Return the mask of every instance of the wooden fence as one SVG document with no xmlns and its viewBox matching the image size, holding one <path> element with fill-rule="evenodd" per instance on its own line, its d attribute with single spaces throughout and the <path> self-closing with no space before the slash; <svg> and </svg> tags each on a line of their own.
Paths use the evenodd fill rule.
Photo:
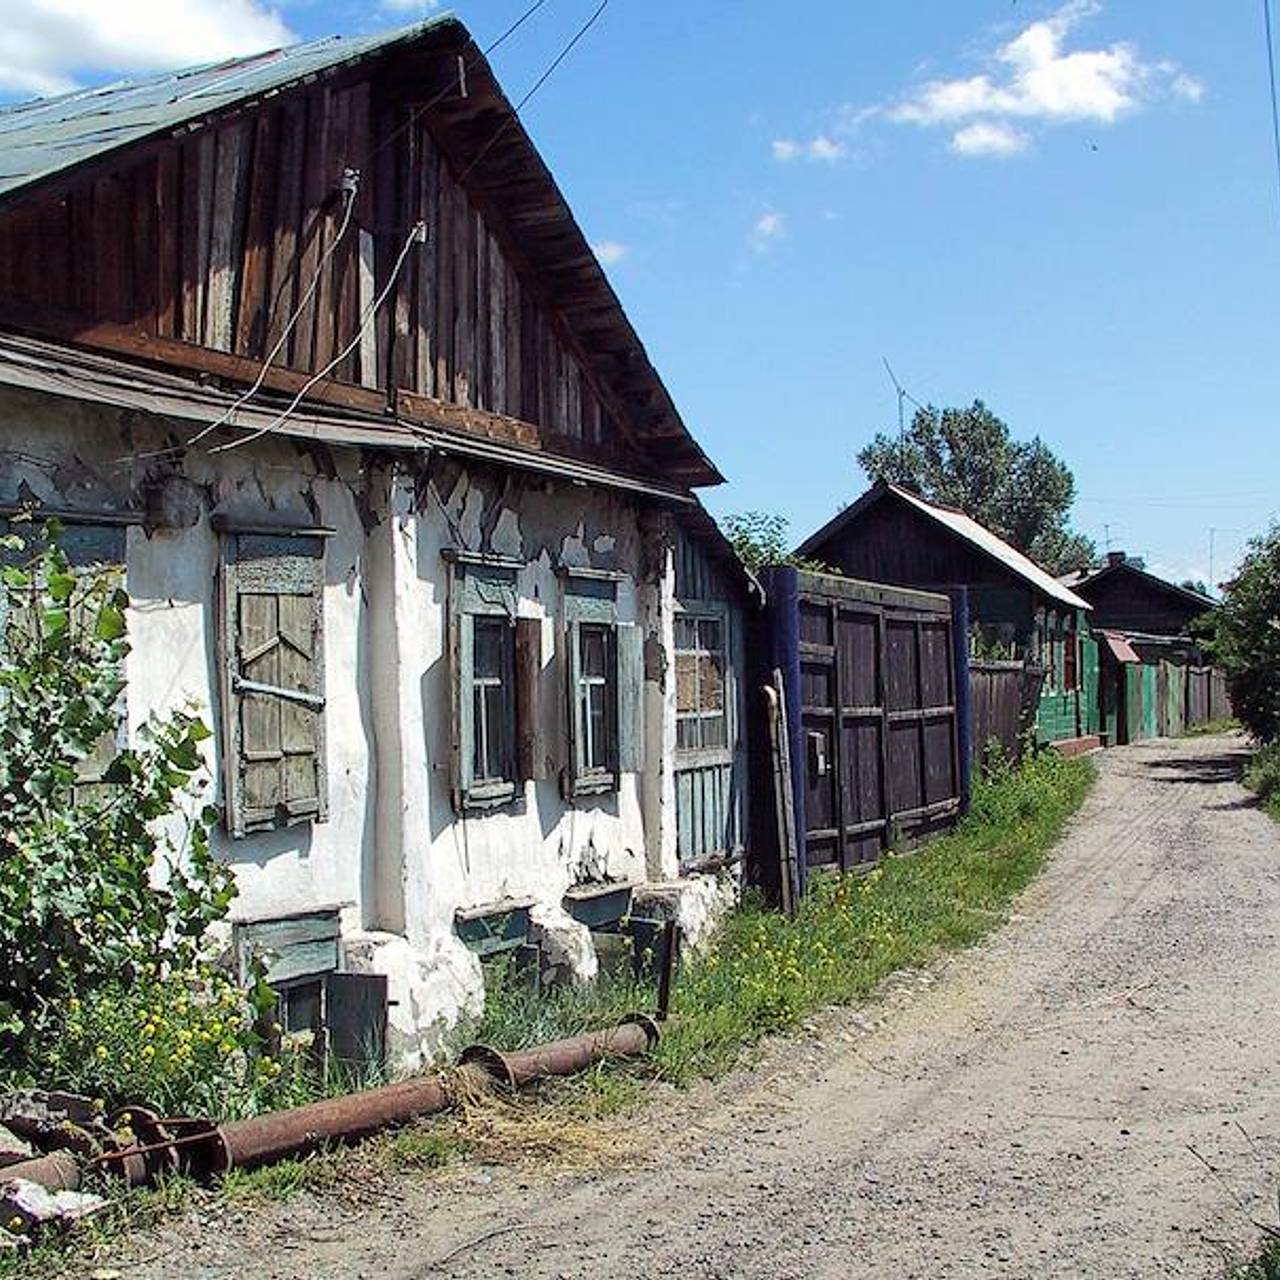
<svg viewBox="0 0 1280 1280">
<path fill-rule="evenodd" d="M 1203 724 L 1226 720 L 1232 715 L 1223 672 L 1213 667 L 1186 667 L 1185 728 L 1193 728 Z"/>
<path fill-rule="evenodd" d="M 912 843 L 953 822 L 961 807 L 963 769 L 957 732 L 957 661 L 950 600 L 945 596 L 783 568 L 767 571 L 766 592 L 770 602 L 757 654 L 782 676 L 798 863 L 795 889 L 802 890 L 810 868 L 848 869 L 872 863 L 894 842 Z"/>
<path fill-rule="evenodd" d="M 1022 662 L 971 659 L 969 666 L 970 686 L 970 731 L 968 747 L 974 768 L 980 767 L 996 743 L 1008 759 L 1019 762 L 1034 727 L 1037 707 L 1045 673 L 1042 667 Z"/>
</svg>

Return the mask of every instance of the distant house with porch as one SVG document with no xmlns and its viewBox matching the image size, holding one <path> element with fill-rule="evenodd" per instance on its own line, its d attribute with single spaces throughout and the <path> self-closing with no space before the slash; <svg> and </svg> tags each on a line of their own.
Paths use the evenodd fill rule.
<svg viewBox="0 0 1280 1280">
<path fill-rule="evenodd" d="M 1188 727 L 1229 716 L 1223 675 L 1211 668 L 1192 630 L 1193 623 L 1217 607 L 1213 600 L 1199 592 L 1161 579 L 1133 562 L 1123 551 L 1112 551 L 1102 567 L 1064 576 L 1061 582 L 1093 606 L 1091 621 L 1099 641 L 1099 726 L 1108 744 L 1120 745 L 1158 736 L 1176 735 Z"/>
<path fill-rule="evenodd" d="M 1083 750 L 1097 744 L 1097 648 L 1089 626 L 1090 603 L 1022 553 L 958 509 L 927 500 L 901 486 L 880 481 L 800 545 L 796 554 L 821 562 L 850 577 L 901 586 L 966 593 L 971 649 L 974 655 L 1020 660 L 1044 670 L 1034 721 L 1037 739 Z"/>
</svg>

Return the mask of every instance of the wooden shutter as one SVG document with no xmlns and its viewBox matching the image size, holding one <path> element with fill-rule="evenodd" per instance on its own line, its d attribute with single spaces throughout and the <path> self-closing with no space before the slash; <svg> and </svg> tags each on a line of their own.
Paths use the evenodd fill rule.
<svg viewBox="0 0 1280 1280">
<path fill-rule="evenodd" d="M 542 624 L 540 618 L 517 618 L 515 633 L 516 720 L 517 742 L 516 758 L 517 780 L 521 782 L 540 779 L 546 776 L 546 756 L 541 739 L 540 724 L 540 704 Z"/>
<path fill-rule="evenodd" d="M 643 769 L 644 756 L 643 693 L 644 671 L 642 636 L 641 627 L 631 624 L 620 624 L 616 631 L 616 647 L 618 708 L 617 721 L 618 740 L 616 756 L 620 772 L 638 772 Z"/>
<path fill-rule="evenodd" d="M 233 836 L 328 817 L 324 741 L 323 588 L 322 541 L 313 537 L 233 535 L 224 564 L 223 634 L 227 779 L 227 825 Z"/>
</svg>

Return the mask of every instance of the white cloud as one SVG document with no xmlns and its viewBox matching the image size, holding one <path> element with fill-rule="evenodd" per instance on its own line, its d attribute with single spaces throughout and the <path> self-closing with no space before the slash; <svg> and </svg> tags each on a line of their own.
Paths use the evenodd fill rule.
<svg viewBox="0 0 1280 1280">
<path fill-rule="evenodd" d="M 1133 45 L 1120 41 L 1101 48 L 1067 50 L 1067 38 L 1081 22 L 1101 11 L 1099 0 L 1071 0 L 1048 17 L 1032 23 L 990 55 L 991 70 L 974 76 L 932 79 L 896 102 L 845 115 L 855 126 L 874 115 L 898 123 L 949 129 L 952 150 L 965 155 L 1008 155 L 1025 148 L 1032 139 L 1024 126 L 1082 123 L 1109 125 L 1159 99 L 1172 97 L 1195 103 L 1204 96 L 1204 84 L 1169 61 L 1145 62 Z"/>
<path fill-rule="evenodd" d="M 439 7 L 439 0 L 380 0 L 379 7 L 386 12 L 405 14 L 425 14 Z"/>
<path fill-rule="evenodd" d="M 844 158 L 847 154 L 845 144 L 825 134 L 820 134 L 805 142 L 785 138 L 774 140 L 771 145 L 772 156 L 775 160 L 785 163 L 800 159 L 816 162 L 834 163 Z"/>
<path fill-rule="evenodd" d="M 591 245 L 592 249 L 599 261 L 606 266 L 614 265 L 629 255 L 629 247 L 616 241 L 604 240 Z"/>
<path fill-rule="evenodd" d="M 1025 150 L 1030 143 L 1030 136 L 1005 122 L 997 121 L 978 121 L 959 130 L 952 137 L 950 147 L 956 153 L 968 156 L 1009 156 Z"/>
<path fill-rule="evenodd" d="M 42 95 L 73 89 L 82 77 L 154 72 L 251 53 L 290 43 L 294 38 L 278 13 L 255 0 L 0 0 L 0 92 Z"/>
<path fill-rule="evenodd" d="M 758 252 L 765 252 L 772 243 L 785 235 L 785 216 L 775 211 L 768 211 L 761 215 L 756 221 L 752 229 L 750 240 L 752 247 Z"/>
</svg>

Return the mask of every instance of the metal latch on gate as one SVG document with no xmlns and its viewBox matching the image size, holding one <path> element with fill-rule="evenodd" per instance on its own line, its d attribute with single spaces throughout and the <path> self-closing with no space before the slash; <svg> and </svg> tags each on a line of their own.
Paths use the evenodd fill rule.
<svg viewBox="0 0 1280 1280">
<path fill-rule="evenodd" d="M 810 730 L 807 735 L 808 757 L 809 768 L 813 775 L 819 778 L 827 776 L 829 772 L 829 763 L 827 751 L 827 739 L 825 733 L 820 731 Z"/>
</svg>

